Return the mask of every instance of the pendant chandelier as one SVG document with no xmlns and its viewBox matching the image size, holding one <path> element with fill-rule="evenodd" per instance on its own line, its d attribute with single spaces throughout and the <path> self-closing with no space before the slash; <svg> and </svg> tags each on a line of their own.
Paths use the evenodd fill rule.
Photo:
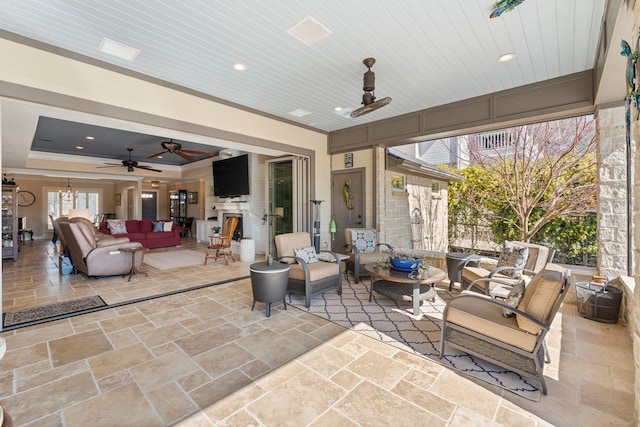
<svg viewBox="0 0 640 427">
<path fill-rule="evenodd" d="M 59 190 L 59 197 L 64 201 L 72 201 L 78 198 L 78 191 L 77 189 L 74 193 L 71 187 L 69 178 L 67 178 L 68 182 L 65 190 Z"/>
</svg>

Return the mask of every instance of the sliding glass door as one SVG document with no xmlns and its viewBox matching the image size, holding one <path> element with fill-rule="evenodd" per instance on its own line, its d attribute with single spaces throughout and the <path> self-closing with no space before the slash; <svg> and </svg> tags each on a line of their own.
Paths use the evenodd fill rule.
<svg viewBox="0 0 640 427">
<path fill-rule="evenodd" d="M 277 256 L 273 242 L 274 235 L 309 230 L 309 192 L 308 159 L 300 157 L 287 157 L 268 161 L 267 196 L 267 209 L 269 251 L 273 256 Z"/>
</svg>

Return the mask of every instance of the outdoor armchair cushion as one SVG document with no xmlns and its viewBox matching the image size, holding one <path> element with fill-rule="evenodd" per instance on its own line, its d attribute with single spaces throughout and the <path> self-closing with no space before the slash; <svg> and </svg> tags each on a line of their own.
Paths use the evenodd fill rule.
<svg viewBox="0 0 640 427">
<path fill-rule="evenodd" d="M 499 340 L 527 351 L 531 351 L 535 348 L 537 336 L 519 328 L 515 317 L 503 317 L 503 310 L 506 305 L 495 300 L 488 296 L 464 290 L 460 297 L 456 297 L 456 302 L 448 309 L 447 321 L 464 327 L 488 337 Z"/>
<path fill-rule="evenodd" d="M 537 319 L 547 323 L 554 307 L 554 304 L 562 290 L 563 283 L 560 279 L 560 273 L 552 270 L 546 270 L 541 274 L 537 275 L 526 287 L 522 299 L 518 305 L 518 309 L 523 311 L 533 316 Z M 540 326 L 533 322 L 529 318 L 516 314 L 516 318 L 518 327 L 533 334 L 540 332 Z"/>
<path fill-rule="evenodd" d="M 313 263 L 306 263 L 307 270 L 303 264 L 294 264 L 290 266 L 289 275 L 290 279 L 295 279 L 304 281 L 307 277 L 312 282 L 336 275 L 336 267 L 335 263 L 323 262 L 318 261 Z"/>
<path fill-rule="evenodd" d="M 274 236 L 277 256 L 279 258 L 287 257 L 281 260 L 291 264 L 296 263 L 295 256 L 295 249 L 312 246 L 309 233 L 305 232 L 298 232 L 296 233 L 287 233 Z"/>
</svg>

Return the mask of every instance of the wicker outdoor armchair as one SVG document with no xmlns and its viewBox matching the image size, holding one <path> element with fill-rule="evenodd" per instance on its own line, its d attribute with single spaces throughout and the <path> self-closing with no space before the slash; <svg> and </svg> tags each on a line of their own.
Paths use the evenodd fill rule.
<svg viewBox="0 0 640 427">
<path fill-rule="evenodd" d="M 307 259 L 302 254 L 306 252 L 315 254 L 315 250 L 311 245 L 311 239 L 309 233 L 303 232 L 281 234 L 275 236 L 275 243 L 278 259 L 290 263 L 290 267 L 287 291 L 305 295 L 305 307 L 310 308 L 311 296 L 336 287 L 338 295 L 342 293 L 341 264 L 340 259 L 335 252 L 327 251 L 332 255 L 335 262 L 318 261 L 316 257 L 311 260 Z"/>
<path fill-rule="evenodd" d="M 554 318 L 569 288 L 569 272 L 558 265 L 548 264 L 546 268 L 535 275 L 526 286 L 520 302 L 514 307 L 500 300 L 479 293 L 467 291 L 449 301 L 443 312 L 440 358 L 445 357 L 445 347 L 449 345 L 527 377 L 535 378 L 540 382 L 543 394 L 547 394 L 547 387 L 543 376 L 544 362 L 550 362 L 544 340 Z M 505 308 L 515 314 L 506 318 L 504 312 Z M 488 277 L 478 280 L 493 280 Z"/>
</svg>

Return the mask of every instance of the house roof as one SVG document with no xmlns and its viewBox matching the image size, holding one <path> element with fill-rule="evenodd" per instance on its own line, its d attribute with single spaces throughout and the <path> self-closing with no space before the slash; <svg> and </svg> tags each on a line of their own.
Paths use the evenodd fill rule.
<svg viewBox="0 0 640 427">
<path fill-rule="evenodd" d="M 393 159 L 387 164 L 389 170 L 397 169 L 405 171 L 407 173 L 433 179 L 444 181 L 461 181 L 465 179 L 462 176 L 444 171 L 436 166 L 408 154 L 396 148 L 387 148 L 388 155 Z"/>
</svg>

